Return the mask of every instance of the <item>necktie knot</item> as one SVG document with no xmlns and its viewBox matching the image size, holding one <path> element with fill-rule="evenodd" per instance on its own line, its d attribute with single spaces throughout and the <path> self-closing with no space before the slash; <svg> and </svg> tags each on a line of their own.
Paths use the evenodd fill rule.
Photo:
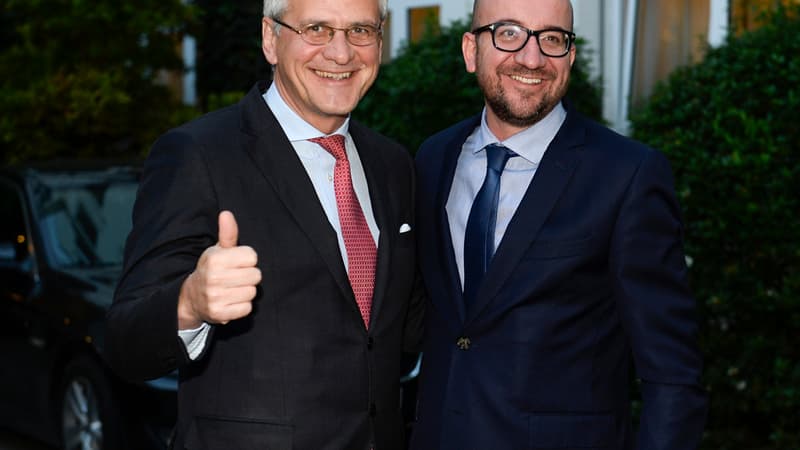
<svg viewBox="0 0 800 450">
<path fill-rule="evenodd" d="M 335 134 L 333 135 L 309 139 L 310 141 L 318 144 L 335 157 L 337 161 L 340 160 L 347 160 L 345 145 L 345 139 L 343 135 L 339 134 Z"/>
<path fill-rule="evenodd" d="M 490 144 L 485 147 L 487 154 L 487 167 L 499 174 L 502 172 L 506 164 L 511 157 L 516 155 L 513 151 L 499 144 Z"/>
</svg>

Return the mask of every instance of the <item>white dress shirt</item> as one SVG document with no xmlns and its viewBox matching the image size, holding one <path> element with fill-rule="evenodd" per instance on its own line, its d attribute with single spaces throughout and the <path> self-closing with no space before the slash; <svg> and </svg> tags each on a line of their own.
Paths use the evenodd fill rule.
<svg viewBox="0 0 800 450">
<path fill-rule="evenodd" d="M 464 280 L 464 239 L 467 221 L 474 200 L 484 181 L 487 162 L 485 147 L 493 143 L 499 143 L 519 155 L 509 159 L 501 175 L 497 218 L 495 232 L 495 248 L 498 248 L 507 228 L 532 180 L 546 150 L 566 118 L 566 111 L 560 102 L 550 113 L 537 123 L 501 142 L 490 131 L 486 122 L 486 110 L 483 111 L 481 124 L 465 141 L 459 156 L 446 208 L 454 252 L 462 287 Z"/>
<path fill-rule="evenodd" d="M 303 119 L 288 106 L 273 83 L 263 95 L 264 100 L 271 110 L 297 154 L 312 184 L 329 222 L 336 232 L 340 251 L 345 268 L 348 269 L 348 259 L 340 224 L 333 180 L 335 159 L 330 153 L 318 144 L 309 141 L 309 139 L 327 136 Z M 348 131 L 349 116 L 341 126 L 331 134 L 342 134 L 345 138 L 346 153 L 349 162 L 353 186 L 373 238 L 377 246 L 380 233 L 372 209 L 366 177 L 354 143 Z M 196 359 L 204 348 L 210 325 L 204 322 L 200 327 L 190 330 L 179 330 L 178 333 L 186 346 L 190 359 Z"/>
</svg>

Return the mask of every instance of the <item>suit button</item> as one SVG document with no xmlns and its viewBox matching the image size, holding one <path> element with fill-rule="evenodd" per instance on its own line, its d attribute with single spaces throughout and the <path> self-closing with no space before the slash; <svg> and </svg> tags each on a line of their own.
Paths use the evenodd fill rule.
<svg viewBox="0 0 800 450">
<path fill-rule="evenodd" d="M 373 402 L 369 407 L 369 413 L 370 417 L 375 417 L 377 413 L 376 405 Z"/>
<path fill-rule="evenodd" d="M 373 349 L 374 341 L 373 337 L 368 337 L 367 344 L 367 348 L 368 350 L 372 350 Z"/>
<path fill-rule="evenodd" d="M 471 347 L 471 342 L 470 338 L 462 336 L 463 337 L 459 337 L 456 343 L 459 349 L 463 350 L 467 350 Z"/>
</svg>

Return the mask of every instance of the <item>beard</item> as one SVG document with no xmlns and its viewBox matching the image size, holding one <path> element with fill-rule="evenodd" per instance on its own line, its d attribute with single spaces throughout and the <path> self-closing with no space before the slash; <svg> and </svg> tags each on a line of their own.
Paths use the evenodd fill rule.
<svg viewBox="0 0 800 450">
<path fill-rule="evenodd" d="M 559 103 L 566 93 L 568 82 L 568 77 L 563 85 L 557 86 L 553 92 L 542 92 L 535 94 L 509 94 L 501 82 L 501 73 L 515 73 L 525 77 L 539 77 L 550 82 L 556 79 L 555 74 L 544 71 L 532 71 L 520 68 L 510 71 L 505 69 L 501 66 L 496 69 L 494 73 L 482 71 L 477 71 L 477 82 L 484 96 L 487 105 L 500 120 L 513 126 L 521 128 L 528 127 L 538 122 L 550 112 Z M 541 93 L 541 98 L 535 98 Z"/>
</svg>

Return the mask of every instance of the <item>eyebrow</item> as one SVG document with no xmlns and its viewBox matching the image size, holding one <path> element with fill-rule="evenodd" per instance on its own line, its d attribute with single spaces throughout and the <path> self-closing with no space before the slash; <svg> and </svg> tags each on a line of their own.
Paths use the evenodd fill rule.
<svg viewBox="0 0 800 450">
<path fill-rule="evenodd" d="M 513 24 L 532 30 L 542 30 L 557 29 L 567 31 L 571 31 L 569 27 L 565 27 L 558 25 L 551 24 L 547 25 L 543 25 L 542 27 L 534 28 L 529 27 L 523 24 L 519 20 L 513 19 L 499 19 L 488 23 L 508 23 Z"/>
<path fill-rule="evenodd" d="M 370 26 L 376 28 L 380 28 L 381 23 L 380 19 L 378 22 L 374 22 L 368 20 L 364 21 L 357 21 L 349 23 L 344 27 L 365 26 Z M 311 19 L 307 20 L 299 20 L 300 24 L 305 25 L 319 25 L 334 26 L 330 20 L 318 20 Z"/>
</svg>

